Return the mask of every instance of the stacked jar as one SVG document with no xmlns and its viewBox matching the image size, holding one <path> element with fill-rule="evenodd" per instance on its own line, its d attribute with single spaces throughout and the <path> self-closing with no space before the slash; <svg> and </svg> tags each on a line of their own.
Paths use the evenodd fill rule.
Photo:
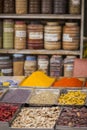
<svg viewBox="0 0 87 130">
<path fill-rule="evenodd" d="M 12 49 L 13 48 L 14 36 L 14 21 L 9 19 L 5 19 L 3 22 L 3 48 L 6 49 Z"/>
<path fill-rule="evenodd" d="M 79 28 L 78 23 L 66 23 L 64 27 L 63 28 L 63 49 L 66 50 L 78 50 L 80 43 L 80 26 Z"/>
<path fill-rule="evenodd" d="M 4 12 L 3 11 L 3 0 L 0 0 L 0 13 Z"/>
<path fill-rule="evenodd" d="M 23 76 L 24 74 L 24 55 L 22 54 L 14 54 L 13 57 L 13 76 Z"/>
<path fill-rule="evenodd" d="M 27 33 L 26 29 L 26 25 L 24 21 L 17 21 L 15 24 L 15 37 L 14 41 L 15 39 L 14 44 L 14 48 L 16 49 L 20 49 L 18 50 L 22 49 L 25 49 L 26 47 L 26 36 L 27 38 L 26 33 Z"/>
<path fill-rule="evenodd" d="M 70 0 L 69 3 L 69 13 L 72 14 L 80 14 L 81 10 L 81 1 L 79 0 Z"/>
<path fill-rule="evenodd" d="M 27 3 L 28 5 L 27 1 L 28 0 L 15 0 L 16 14 L 27 14 Z M 14 1 L 14 0 L 13 0 L 13 1 Z"/>
<path fill-rule="evenodd" d="M 40 0 L 29 0 L 29 13 L 32 14 L 39 14 L 40 12 Z"/>
<path fill-rule="evenodd" d="M 62 66 L 63 61 L 62 56 L 57 55 L 53 55 L 50 60 L 50 75 L 51 77 L 55 77 L 62 76 L 62 70 L 63 64 Z"/>
<path fill-rule="evenodd" d="M 0 23 L 0 50 L 2 48 L 2 44 L 3 34 L 3 24 L 1 20 Z"/>
<path fill-rule="evenodd" d="M 44 28 L 43 30 L 43 25 L 39 24 L 41 23 L 34 22 L 28 25 L 28 48 L 31 49 L 43 49 L 44 44 L 43 41 L 43 32 Z"/>
<path fill-rule="evenodd" d="M 66 58 L 64 60 L 64 77 L 72 77 L 73 75 L 74 61 L 76 57 L 77 56 L 66 56 Z"/>
<path fill-rule="evenodd" d="M 51 14 L 52 12 L 52 0 L 42 0 L 42 12 L 41 10 L 42 14 Z"/>
<path fill-rule="evenodd" d="M 53 10 L 54 14 L 66 14 L 67 12 L 67 6 L 68 8 L 67 4 L 68 6 L 68 1 L 66 0 L 54 0 L 54 12 Z"/>
<path fill-rule="evenodd" d="M 14 4 L 15 6 L 15 1 L 13 0 L 4 0 L 4 3 L 3 8 L 4 6 L 3 11 L 5 13 L 15 13 L 15 8 Z"/>
<path fill-rule="evenodd" d="M 57 22 L 47 22 L 47 24 L 44 29 L 44 48 L 50 50 L 54 50 L 62 48 L 61 47 L 61 36 L 62 30 L 61 26 L 59 26 Z"/>
<path fill-rule="evenodd" d="M 12 68 L 12 61 L 9 56 L 0 56 L 0 69 L 1 75 L 6 76 L 12 76 L 13 69 Z"/>
<path fill-rule="evenodd" d="M 37 66 L 36 56 L 26 56 L 26 58 L 24 66 L 24 75 L 26 76 L 30 76 L 35 70 L 36 72 Z"/>
<path fill-rule="evenodd" d="M 46 55 L 39 55 L 38 58 L 37 62 L 38 66 L 38 70 L 40 70 L 44 72 L 48 75 L 49 63 L 49 57 Z"/>
</svg>

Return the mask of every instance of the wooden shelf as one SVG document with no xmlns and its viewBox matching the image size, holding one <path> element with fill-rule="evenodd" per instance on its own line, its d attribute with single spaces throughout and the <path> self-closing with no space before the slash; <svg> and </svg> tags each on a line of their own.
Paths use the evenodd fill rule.
<svg viewBox="0 0 87 130">
<path fill-rule="evenodd" d="M 81 19 L 81 15 L 77 15 L 65 14 L 61 15 L 55 14 L 25 14 L 21 15 L 13 14 L 0 14 L 0 19 L 8 18 L 15 19 Z"/>
<path fill-rule="evenodd" d="M 80 51 L 74 51 L 60 50 L 27 50 L 29 49 L 22 50 L 8 49 L 0 49 L 0 53 L 7 54 L 7 53 L 10 54 L 18 53 L 19 54 L 38 54 L 36 55 L 41 54 L 45 54 L 52 55 L 56 54 L 61 55 L 78 55 L 76 56 L 80 55 Z"/>
</svg>

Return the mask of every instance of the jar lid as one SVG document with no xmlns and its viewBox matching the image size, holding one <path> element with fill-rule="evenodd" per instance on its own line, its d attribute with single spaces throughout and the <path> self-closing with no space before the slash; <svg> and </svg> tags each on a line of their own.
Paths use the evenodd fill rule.
<svg viewBox="0 0 87 130">
<path fill-rule="evenodd" d="M 57 22 L 47 22 L 47 25 L 52 26 L 56 26 L 60 24 Z"/>
<path fill-rule="evenodd" d="M 22 54 L 14 54 L 13 57 L 17 58 L 18 57 L 19 58 L 25 56 Z"/>
<path fill-rule="evenodd" d="M 62 56 L 60 55 L 53 55 L 52 57 L 62 58 Z"/>
<path fill-rule="evenodd" d="M 25 24 L 25 22 L 23 21 L 16 21 L 15 24 L 20 24 L 18 25 Z"/>
<path fill-rule="evenodd" d="M 76 58 L 76 56 L 66 56 L 66 58 Z"/>
<path fill-rule="evenodd" d="M 73 23 L 75 22 L 69 23 L 68 22 L 64 24 L 67 26 L 78 26 L 78 23 Z"/>
<path fill-rule="evenodd" d="M 30 25 L 31 24 L 40 24 L 40 22 L 38 21 L 31 21 Z"/>
<path fill-rule="evenodd" d="M 9 60 L 11 58 L 8 56 L 0 56 L 0 60 Z"/>
<path fill-rule="evenodd" d="M 48 56 L 46 55 L 39 55 L 38 58 L 43 59 L 44 58 L 48 59 Z"/>
<path fill-rule="evenodd" d="M 26 59 L 27 61 L 36 60 L 36 57 L 34 56 L 26 56 Z"/>
</svg>

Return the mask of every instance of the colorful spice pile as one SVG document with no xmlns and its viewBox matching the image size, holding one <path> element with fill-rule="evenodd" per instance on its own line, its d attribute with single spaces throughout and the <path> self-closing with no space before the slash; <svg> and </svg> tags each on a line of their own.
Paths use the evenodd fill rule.
<svg viewBox="0 0 87 130">
<path fill-rule="evenodd" d="M 5 122 L 3 121 L 7 122 L 11 120 L 17 110 L 18 110 L 19 106 L 17 105 L 10 104 L 0 103 L 0 121 L 1 121 Z"/>
<path fill-rule="evenodd" d="M 51 128 L 53 129 L 55 124 L 60 112 L 60 108 L 58 107 L 46 107 L 40 108 L 41 107 L 37 108 L 23 108 L 19 114 L 13 122 L 11 127 L 16 128 Z"/>
<path fill-rule="evenodd" d="M 60 126 L 65 126 L 63 127 L 67 126 L 74 127 L 79 127 L 80 130 L 80 127 L 85 127 L 86 129 L 87 125 L 87 108 L 84 107 L 80 108 L 74 108 L 76 107 L 68 108 L 67 107 L 63 109 L 61 114 L 59 118 L 58 117 L 57 125 Z M 72 129 L 74 130 L 74 128 Z"/>
<path fill-rule="evenodd" d="M 85 101 L 87 94 L 78 90 L 79 91 L 70 91 L 64 94 L 61 94 L 58 100 L 58 103 L 62 105 L 84 105 L 85 103 Z"/>
<path fill-rule="evenodd" d="M 53 84 L 53 87 L 82 87 L 83 83 L 83 81 L 78 80 L 80 79 L 74 78 L 65 78 L 67 77 L 63 78 L 57 81 Z"/>
<path fill-rule="evenodd" d="M 39 71 L 37 71 L 32 74 L 21 83 L 20 86 L 22 87 L 26 86 L 27 87 L 49 87 L 54 83 L 55 79 L 56 78 L 51 78 L 44 73 L 45 72 Z"/>
</svg>

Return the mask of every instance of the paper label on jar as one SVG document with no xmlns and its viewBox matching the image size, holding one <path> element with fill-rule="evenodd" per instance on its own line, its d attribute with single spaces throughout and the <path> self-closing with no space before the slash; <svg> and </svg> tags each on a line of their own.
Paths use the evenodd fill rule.
<svg viewBox="0 0 87 130">
<path fill-rule="evenodd" d="M 75 5 L 79 5 L 80 4 L 80 0 L 72 0 L 72 4 Z"/>
<path fill-rule="evenodd" d="M 41 65 L 39 66 L 43 65 L 47 66 L 48 65 L 48 61 L 38 61 L 38 65 Z"/>
<path fill-rule="evenodd" d="M 72 42 L 72 38 L 68 35 L 70 34 L 63 34 L 63 41 L 66 42 Z"/>
<path fill-rule="evenodd" d="M 12 73 L 12 69 L 1 69 L 1 72 L 4 73 Z"/>
<path fill-rule="evenodd" d="M 29 39 L 33 39 L 31 40 L 36 39 L 43 39 L 43 32 L 30 32 L 29 35 Z"/>
<path fill-rule="evenodd" d="M 9 32 L 7 33 L 12 32 L 13 32 L 13 28 L 4 28 L 4 32 Z"/>
<path fill-rule="evenodd" d="M 16 37 L 20 37 L 25 38 L 26 36 L 26 31 L 16 31 Z"/>
<path fill-rule="evenodd" d="M 53 42 L 51 41 L 57 42 L 59 40 L 58 35 L 59 34 L 53 34 L 45 33 L 45 41 L 48 42 Z"/>
</svg>

